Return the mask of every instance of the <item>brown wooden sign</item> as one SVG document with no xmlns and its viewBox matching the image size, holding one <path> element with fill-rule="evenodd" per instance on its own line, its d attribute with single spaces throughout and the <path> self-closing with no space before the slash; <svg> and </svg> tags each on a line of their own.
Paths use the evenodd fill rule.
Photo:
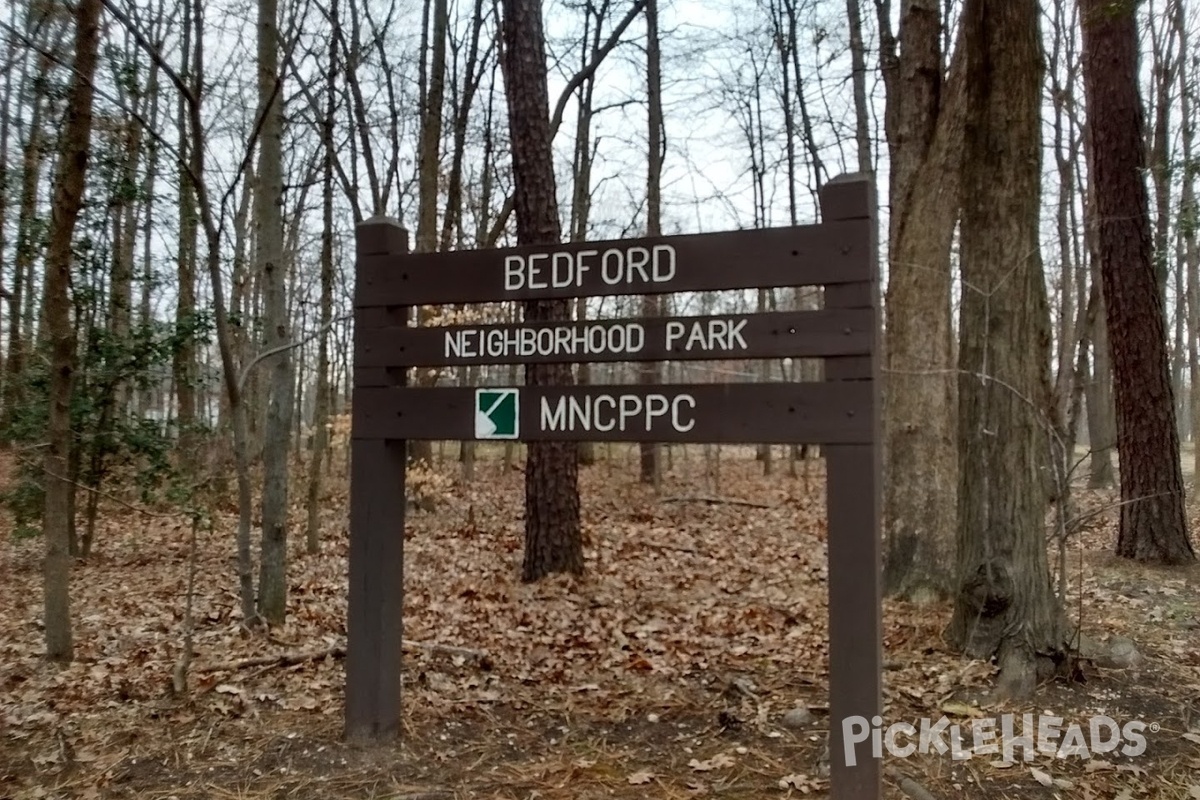
<svg viewBox="0 0 1200 800">
<path fill-rule="evenodd" d="M 366 328 L 357 336 L 354 363 L 359 367 L 445 366 L 479 364 L 652 361 L 824 357 L 871 354 L 875 331 L 874 313 L 870 308 L 664 318 L 626 319 L 577 322 L 446 326 L 417 328 L 394 326 Z"/>
<path fill-rule="evenodd" d="M 532 299 L 643 294 L 836 284 L 868 280 L 872 231 L 869 219 L 854 219 L 815 225 L 614 241 L 573 243 L 552 247 L 521 247 L 508 249 L 418 254 L 383 254 L 359 258 L 357 265 L 355 307 L 504 301 Z"/>
<path fill-rule="evenodd" d="M 351 468 L 348 646 L 346 665 L 346 731 L 350 737 L 385 738 L 399 733 L 406 449 L 407 439 L 554 440 L 781 443 L 823 443 L 826 457 L 830 612 L 830 712 L 831 798 L 863 800 L 881 797 L 881 765 L 866 744 L 846 741 L 847 722 L 882 714 L 879 408 L 877 375 L 879 322 L 875 199 L 872 181 L 867 176 L 841 176 L 821 190 L 821 225 L 501 250 L 409 255 L 407 235 L 395 220 L 374 217 L 358 226 Z M 546 323 L 406 328 L 406 306 L 812 285 L 824 287 L 824 309 L 817 311 Z M 825 381 L 813 383 L 762 383 L 614 386 L 407 388 L 407 368 L 497 364 L 788 358 L 825 358 Z"/>
<path fill-rule="evenodd" d="M 874 432 L 872 425 L 873 387 L 860 382 L 828 382 L 822 383 L 737 384 L 634 386 L 441 388 L 409 389 L 363 387 L 355 392 L 352 412 L 354 435 L 365 438 L 433 440 L 509 439 L 527 441 L 573 441 L 673 442 L 862 444 L 871 442 Z"/>
</svg>

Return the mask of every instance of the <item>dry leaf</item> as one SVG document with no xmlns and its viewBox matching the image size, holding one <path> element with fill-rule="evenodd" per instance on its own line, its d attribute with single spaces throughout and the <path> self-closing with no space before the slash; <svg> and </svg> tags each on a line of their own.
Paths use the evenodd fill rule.
<svg viewBox="0 0 1200 800">
<path fill-rule="evenodd" d="M 656 775 L 648 770 L 643 770 L 633 773 L 627 777 L 627 783 L 631 785 L 641 785 L 650 783 Z"/>
<path fill-rule="evenodd" d="M 802 774 L 789 774 L 780 779 L 778 784 L 780 789 L 786 790 L 790 788 L 799 790 L 806 793 L 814 786 L 816 782 L 807 776 Z"/>
<path fill-rule="evenodd" d="M 693 759 L 688 762 L 688 766 L 697 771 L 711 771 L 717 769 L 733 766 L 735 763 L 734 759 L 726 754 L 718 754 L 710 759 L 703 761 L 697 759 Z"/>
<path fill-rule="evenodd" d="M 1030 771 L 1033 777 L 1037 782 L 1046 787 L 1051 787 L 1054 785 L 1054 781 L 1052 777 L 1046 773 L 1035 768 L 1030 768 Z"/>
<path fill-rule="evenodd" d="M 959 716 L 973 718 L 982 718 L 986 714 L 979 708 L 960 701 L 955 701 L 951 700 L 944 703 L 940 706 L 940 710 L 944 713 Z"/>
</svg>

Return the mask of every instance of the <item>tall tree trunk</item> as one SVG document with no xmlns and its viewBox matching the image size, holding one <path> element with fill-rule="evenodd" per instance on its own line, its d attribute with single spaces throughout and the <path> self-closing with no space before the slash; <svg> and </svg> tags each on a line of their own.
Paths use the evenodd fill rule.
<svg viewBox="0 0 1200 800">
<path fill-rule="evenodd" d="M 1143 117 L 1137 82 L 1138 38 L 1134 4 L 1099 0 L 1080 0 L 1084 48 L 1083 71 L 1091 133 L 1099 255 L 1114 379 L 1122 506 L 1117 546 L 1118 556 L 1159 563 L 1186 563 L 1195 558 L 1187 527 L 1163 304 L 1154 269 L 1147 194 L 1143 177 L 1146 155 L 1142 145 Z"/>
<path fill-rule="evenodd" d="M 180 459 L 186 467 L 195 466 L 195 439 L 193 435 L 196 411 L 196 353 L 194 332 L 196 319 L 195 276 L 198 233 L 195 188 L 189 171 L 180 167 L 179 174 L 179 218 L 180 240 L 177 252 L 177 285 L 175 323 L 179 336 L 173 355 L 173 374 L 177 403 L 176 425 L 180 436 Z M 200 33 L 195 29 L 193 17 L 194 4 L 200 0 L 185 0 L 183 8 L 183 32 L 181 77 L 195 90 L 200 80 L 197 54 L 201 41 Z M 178 110 L 179 139 L 181 143 L 180 164 L 189 162 L 189 140 L 185 133 L 188 113 L 185 101 L 180 98 Z"/>
<path fill-rule="evenodd" d="M 591 137 L 593 114 L 595 81 L 593 73 L 581 83 L 578 92 L 578 101 L 573 158 L 573 180 L 569 230 L 570 242 L 586 241 L 589 229 L 592 192 L 591 177 L 595 153 Z M 581 39 L 580 71 L 585 70 L 589 62 L 595 60 L 601 44 L 601 30 L 603 22 L 603 8 L 592 7 L 585 16 L 584 35 Z M 578 460 L 583 467 L 596 463 L 595 443 L 587 440 L 577 443 Z M 577 365 L 576 374 L 577 385 L 591 384 L 591 363 L 584 362 Z M 575 320 L 582 322 L 588 318 L 588 300 L 584 296 L 575 300 Z"/>
<path fill-rule="evenodd" d="M 11 414 L 23 399 L 24 373 L 28 343 L 34 337 L 31 326 L 23 324 L 23 306 L 35 293 L 29 277 L 40 246 L 36 230 L 38 190 L 42 168 L 44 144 L 43 111 L 46 101 L 40 92 L 32 92 L 33 103 L 28 122 L 28 131 L 23 149 L 22 176 L 18 208 L 18 221 L 9 323 L 9 353 L 5 383 L 5 414 Z M 38 57 L 40 80 L 44 80 L 49 68 L 49 58 Z"/>
<path fill-rule="evenodd" d="M 422 108 L 418 152 L 418 218 L 414 244 L 416 252 L 435 252 L 438 244 L 437 207 L 441 173 L 440 146 L 444 111 L 447 31 L 448 25 L 448 0 L 427 0 L 425 13 L 430 19 L 428 84 L 422 83 L 424 103 Z M 428 466 L 433 464 L 431 440 L 413 440 L 409 444 L 412 459 Z M 436 383 L 439 372 L 435 370 L 418 370 L 417 385 L 429 387 Z M 418 310 L 418 325 L 426 325 L 437 314 L 437 308 L 422 305 Z M 421 500 L 427 503 L 433 498 L 423 493 Z M 423 65 L 425 57 L 424 47 L 421 54 Z"/>
<path fill-rule="evenodd" d="M 502 0 L 504 64 L 515 190 L 514 202 L 519 245 L 545 245 L 559 243 L 561 235 L 557 204 L 549 114 L 546 60 L 540 0 Z M 523 580 L 533 581 L 555 572 L 582 573 L 584 567 L 578 487 L 578 466 L 575 444 L 568 442 L 534 442 L 529 444 L 526 465 L 525 540 Z M 531 300 L 524 304 L 526 322 L 570 320 L 571 300 Z M 526 382 L 533 386 L 570 385 L 572 373 L 567 365 L 526 365 Z"/>
<path fill-rule="evenodd" d="M 1116 444 L 1116 415 L 1113 394 L 1112 374 L 1104 295 L 1101 284 L 1095 175 L 1089 170 L 1085 194 L 1085 219 L 1084 232 L 1089 270 L 1097 311 L 1092 321 L 1091 340 L 1093 367 L 1091 378 L 1085 389 L 1089 446 L 1089 488 L 1095 489 L 1113 486 L 1116 480 L 1112 457 Z M 1084 137 L 1085 160 L 1090 164 L 1092 160 L 1091 126 L 1085 122 Z"/>
<path fill-rule="evenodd" d="M 658 0 L 647 0 L 645 11 L 647 30 L 646 55 L 648 119 L 648 136 L 647 213 L 646 236 L 651 237 L 661 236 L 661 178 L 664 153 L 663 118 L 661 83 L 661 60 L 658 21 Z M 644 442 L 640 444 L 640 478 L 643 483 L 651 483 L 658 487 L 662 479 L 661 448 L 660 443 Z M 638 377 L 640 385 L 651 386 L 661 383 L 660 366 L 657 362 L 644 362 L 639 365 Z M 641 298 L 641 314 L 645 317 L 655 317 L 660 315 L 659 295 L 646 294 Z"/>
<path fill-rule="evenodd" d="M 73 656 L 69 586 L 71 514 L 74 486 L 69 480 L 69 455 L 72 445 L 70 412 L 72 385 L 76 359 L 70 290 L 73 234 L 83 200 L 90 149 L 95 74 L 100 34 L 100 0 L 81 0 L 74 11 L 76 28 L 72 73 L 55 182 L 48 245 L 45 260 L 45 329 L 50 351 L 49 415 L 47 429 L 48 446 L 43 460 L 45 495 L 43 534 L 45 545 L 44 574 L 45 632 L 48 659 L 67 663 Z"/>
<path fill-rule="evenodd" d="M 855 113 L 855 133 L 857 164 L 859 172 L 866 173 L 871 172 L 873 166 L 866 84 L 866 61 L 863 37 L 861 10 L 859 0 L 846 0 L 850 40 L 850 50 L 852 70 L 852 83 Z"/>
<path fill-rule="evenodd" d="M 954 590 L 953 551 L 956 522 L 955 383 L 952 374 L 951 274 L 950 251 L 959 210 L 964 106 L 965 54 L 961 41 L 946 79 L 940 47 L 940 18 L 936 0 L 912 0 L 906 4 L 900 32 L 902 52 L 888 74 L 886 124 L 891 159 L 890 186 L 891 210 L 885 359 L 887 389 L 884 395 L 885 465 L 889 480 L 885 482 L 884 504 L 887 539 L 884 576 L 885 592 L 922 601 L 947 596 Z"/>
<path fill-rule="evenodd" d="M 316 554 L 320 547 L 320 499 L 324 462 L 329 440 L 328 430 L 330 399 L 329 372 L 329 341 L 331 334 L 334 272 L 333 261 L 334 222 L 333 217 L 333 178 L 335 154 L 334 129 L 336 106 L 337 76 L 337 47 L 331 43 L 326 91 L 327 103 L 323 129 L 324 161 L 322 179 L 322 198 L 323 222 L 320 259 L 320 300 L 317 369 L 313 418 L 313 440 L 308 477 L 306 547 L 308 554 Z M 333 2 L 330 7 L 331 24 L 337 25 L 337 3 Z"/>
<path fill-rule="evenodd" d="M 10 177 L 9 158 L 10 135 L 12 127 L 14 86 L 17 82 L 17 77 L 10 70 L 5 72 L 3 97 L 0 101 L 0 263 L 8 263 L 7 253 L 8 247 L 8 220 L 10 205 L 10 194 L 8 190 Z M 16 53 L 17 32 L 10 29 L 8 38 L 8 53 Z M 2 364 L 0 364 L 0 397 L 3 397 L 3 380 L 5 375 Z M 6 290 L 2 290 L 3 297 L 11 300 L 11 294 Z M 0 284 L 3 284 L 3 270 L 0 270 Z M 3 407 L 0 403 L 0 419 L 3 419 Z"/>
<path fill-rule="evenodd" d="M 287 272 L 284 260 L 282 212 L 283 185 L 282 164 L 283 104 L 279 58 L 278 0 L 258 0 L 258 107 L 263 115 L 259 153 L 259 190 L 255 197 L 258 264 L 263 283 L 264 307 L 264 350 L 279 351 L 264 361 L 269 370 L 263 452 L 262 531 L 258 609 L 260 616 L 269 623 L 280 624 L 285 620 L 287 597 L 287 553 L 289 450 L 293 404 L 293 384 L 287 309 Z"/>
<path fill-rule="evenodd" d="M 1191 82 L 1195 77 L 1189 58 L 1187 26 L 1182 4 L 1176 3 L 1173 22 L 1179 35 L 1180 53 L 1179 79 L 1181 120 L 1181 146 L 1184 166 L 1182 181 L 1179 225 L 1184 241 L 1184 263 L 1178 268 L 1186 268 L 1187 274 L 1188 336 L 1189 413 L 1193 440 L 1193 497 L 1200 497 L 1200 346 L 1200 248 L 1197 241 L 1196 226 L 1200 220 L 1195 188 L 1196 170 L 1194 159 L 1195 120 L 1194 89 Z"/>
<path fill-rule="evenodd" d="M 1037 0 L 967 0 L 962 21 L 967 52 L 965 141 L 963 164 L 962 285 L 959 397 L 959 484 L 958 591 L 947 639 L 972 658 L 996 658 L 1000 668 L 996 693 L 1002 698 L 1031 695 L 1041 673 L 1063 649 L 1062 613 L 1052 586 L 1047 560 L 1044 520 L 1047 499 L 1043 477 L 1048 441 L 1045 420 L 1050 410 L 1049 359 L 1049 316 L 1039 246 L 1042 58 Z"/>
</svg>

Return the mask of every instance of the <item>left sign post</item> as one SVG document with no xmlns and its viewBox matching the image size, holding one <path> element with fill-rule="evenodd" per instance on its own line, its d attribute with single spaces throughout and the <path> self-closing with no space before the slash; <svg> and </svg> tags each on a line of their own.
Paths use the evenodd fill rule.
<svg viewBox="0 0 1200 800">
<path fill-rule="evenodd" d="M 346 671 L 345 724 L 347 738 L 380 740 L 398 735 L 400 729 L 403 574 L 403 549 L 405 518 L 406 441 L 397 439 L 365 438 L 351 428 L 350 539 Z M 374 256 L 407 256 L 409 235 L 396 219 L 374 216 L 358 224 L 356 231 L 356 253 L 358 260 Z M 363 336 L 364 322 L 380 326 L 401 326 L 407 323 L 407 307 L 382 306 L 360 311 L 355 336 Z M 385 372 L 392 386 L 405 385 L 405 371 Z"/>
</svg>

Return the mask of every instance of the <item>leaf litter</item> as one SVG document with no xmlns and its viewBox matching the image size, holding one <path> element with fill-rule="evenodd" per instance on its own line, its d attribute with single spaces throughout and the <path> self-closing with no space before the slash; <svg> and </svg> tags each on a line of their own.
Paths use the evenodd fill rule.
<svg viewBox="0 0 1200 800">
<path fill-rule="evenodd" d="M 819 462 L 802 466 L 803 478 L 762 477 L 750 451 L 722 455 L 717 493 L 695 453 L 666 478 L 662 496 L 630 479 L 632 451 L 581 472 L 587 575 L 521 584 L 521 473 L 482 459 L 469 485 L 448 464 L 436 513 L 410 511 L 406 536 L 404 719 L 402 745 L 367 749 L 341 741 L 346 565 L 346 486 L 335 482 L 324 497 L 322 553 L 309 557 L 293 533 L 288 622 L 265 637 L 242 630 L 232 558 L 233 515 L 222 514 L 201 538 L 194 610 L 196 655 L 187 698 L 170 695 L 171 670 L 181 646 L 188 554 L 187 524 L 106 507 L 97 528 L 97 554 L 72 572 L 77 661 L 61 670 L 41 661 L 39 541 L 10 541 L 0 552 L 0 694 L 0 796 L 262 796 L 361 796 L 362 787 L 387 787 L 388 796 L 530 797 L 642 796 L 651 784 L 668 796 L 789 796 L 829 791 L 822 765 L 828 710 L 810 730 L 791 730 L 780 722 L 791 708 L 827 709 L 827 578 L 823 490 Z M 939 638 L 949 606 L 918 608 L 890 601 L 885 604 L 885 717 L 898 721 L 951 713 L 964 723 L 999 711 L 961 698 L 988 685 L 995 669 L 948 652 Z M 1144 774 L 1041 759 L 1023 779 L 982 757 L 959 764 L 933 754 L 894 762 L 933 790 L 991 781 L 1006 798 L 1072 786 L 1072 796 L 1112 796 L 1116 785 L 1139 796 L 1186 797 L 1195 782 L 1175 779 L 1200 766 L 1200 747 L 1183 738 L 1142 764 Z M 1094 557 L 1108 548 L 1097 526 L 1080 537 L 1085 557 L 1071 580 L 1070 607 L 1083 592 L 1086 625 L 1131 629 L 1150 608 L 1169 621 L 1195 612 L 1196 585 L 1188 575 L 1149 582 Z M 1157 713 L 1199 694 L 1197 648 L 1165 623 L 1147 649 L 1169 657 L 1158 666 L 1175 670 Z M 1084 687 L 1049 688 L 1063 715 L 1125 705 L 1122 683 L 1100 671 Z M 1128 587 L 1150 587 L 1139 606 L 1129 607 Z M 293 532 L 302 531 L 303 510 L 294 509 Z M 884 795 L 903 796 L 889 780 Z M 701 502 L 662 502 L 691 495 Z M 1140 791 L 1153 779 L 1158 795 Z"/>
</svg>

